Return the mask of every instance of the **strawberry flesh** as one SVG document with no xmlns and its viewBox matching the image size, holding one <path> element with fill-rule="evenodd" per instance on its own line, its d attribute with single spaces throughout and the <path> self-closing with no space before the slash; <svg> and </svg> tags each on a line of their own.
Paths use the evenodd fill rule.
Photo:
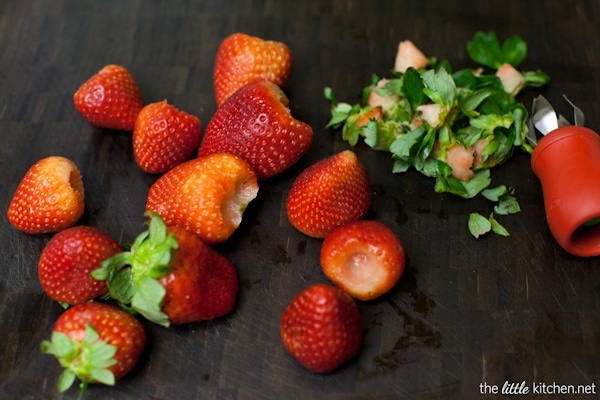
<svg viewBox="0 0 600 400">
<path fill-rule="evenodd" d="M 320 260 L 323 271 L 328 278 L 353 297 L 363 301 L 372 300 L 386 293 L 395 286 L 402 275 L 405 267 L 406 259 L 403 244 L 394 232 L 386 225 L 378 221 L 366 220 L 361 220 L 349 223 L 334 230 L 328 235 L 323 242 L 320 255 Z"/>
</svg>

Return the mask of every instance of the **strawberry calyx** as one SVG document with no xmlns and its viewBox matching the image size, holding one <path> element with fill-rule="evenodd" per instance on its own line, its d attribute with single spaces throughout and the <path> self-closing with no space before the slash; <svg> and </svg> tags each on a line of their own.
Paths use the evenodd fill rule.
<svg viewBox="0 0 600 400">
<path fill-rule="evenodd" d="M 162 305 L 166 292 L 165 287 L 157 280 L 169 273 L 172 267 L 173 256 L 179 245 L 174 236 L 168 233 L 167 226 L 162 217 L 152 211 L 148 211 L 144 214 L 149 217 L 148 230 L 139 234 L 131 246 L 130 250 L 119 253 L 103 261 L 100 267 L 92 272 L 92 276 L 97 280 L 106 280 L 110 297 L 118 301 L 123 309 L 133 313 L 139 313 L 149 320 L 160 325 L 168 327 L 170 323 L 167 314 L 161 311 Z"/>
<path fill-rule="evenodd" d="M 89 383 L 100 383 L 111 386 L 115 386 L 115 376 L 109 368 L 117 363 L 114 357 L 117 351 L 117 347 L 101 339 L 94 328 L 88 324 L 82 341 L 78 341 L 61 332 L 54 331 L 50 340 L 43 340 L 40 346 L 42 353 L 54 355 L 64 369 L 58 380 L 57 388 L 60 393 L 64 392 L 70 388 L 77 378 L 81 380 L 79 398 L 82 398 L 86 391 Z"/>
</svg>

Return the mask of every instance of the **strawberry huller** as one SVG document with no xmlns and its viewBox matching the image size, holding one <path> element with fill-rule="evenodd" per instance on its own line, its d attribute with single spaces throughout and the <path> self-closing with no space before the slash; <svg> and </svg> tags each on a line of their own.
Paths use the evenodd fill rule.
<svg viewBox="0 0 600 400">
<path fill-rule="evenodd" d="M 528 135 L 529 140 L 536 144 L 531 160 L 532 169 L 541 182 L 547 223 L 552 234 L 560 246 L 570 254 L 582 257 L 591 257 L 600 255 L 600 136 L 592 130 L 583 126 L 585 120 L 583 112 L 565 97 L 574 110 L 574 119 L 575 125 L 571 125 L 565 117 L 557 114 L 550 103 L 541 95 L 533 100 L 531 122 L 543 136 L 538 142 L 535 131 L 531 126 Z"/>
</svg>

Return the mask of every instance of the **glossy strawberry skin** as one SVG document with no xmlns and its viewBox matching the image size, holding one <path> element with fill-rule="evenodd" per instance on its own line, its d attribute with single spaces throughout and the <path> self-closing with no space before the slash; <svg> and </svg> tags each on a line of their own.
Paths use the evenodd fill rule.
<svg viewBox="0 0 600 400">
<path fill-rule="evenodd" d="M 109 368 L 114 374 L 117 380 L 121 378 L 135 367 L 146 344 L 146 332 L 144 327 L 134 316 L 123 310 L 111 305 L 99 302 L 87 302 L 70 307 L 58 318 L 52 331 L 64 333 L 75 341 L 82 341 L 88 324 L 94 328 L 102 340 L 116 347 L 117 351 L 114 357 L 117 363 Z"/>
<path fill-rule="evenodd" d="M 288 99 L 278 86 L 268 81 L 262 80 L 247 84 L 234 93 L 216 112 L 208 124 L 198 152 L 199 157 L 218 152 L 229 152 L 246 160 L 256 172 L 258 179 L 263 180 L 279 174 L 297 162 L 309 148 L 313 139 L 313 130 L 309 125 L 294 118 L 287 107 Z"/>
<path fill-rule="evenodd" d="M 83 214 L 85 209 L 84 192 L 84 187 L 80 172 L 76 165 L 69 159 L 58 156 L 51 156 L 40 160 L 30 167 L 17 187 L 9 206 L 7 213 L 10 223 L 16 228 L 26 233 L 35 234 L 56 232 L 74 225 Z"/>
<path fill-rule="evenodd" d="M 137 84 L 130 73 L 122 66 L 110 64 L 104 67 L 80 86 L 75 93 L 73 97 L 75 108 L 90 124 L 101 128 L 132 131 L 134 127 L 137 116 L 143 106 L 143 100 Z"/>
<path fill-rule="evenodd" d="M 171 324 L 182 324 L 212 319 L 226 315 L 232 310 L 235 305 L 238 288 L 237 272 L 231 262 L 201 241 L 196 235 L 176 226 L 169 226 L 168 230 L 178 242 L 179 246 L 173 258 L 171 271 L 159 280 L 166 290 L 162 311 L 167 314 Z"/>
<path fill-rule="evenodd" d="M 139 167 L 146 172 L 153 174 L 163 173 L 185 161 L 196 151 L 201 137 L 201 122 L 197 117 L 179 110 L 165 100 L 164 101 L 148 104 L 141 110 L 137 117 L 133 133 L 133 146 L 134 158 Z"/>
<path fill-rule="evenodd" d="M 218 106 L 222 105 L 228 97 L 244 85 L 258 79 L 266 79 L 281 87 L 285 85 L 291 74 L 293 61 L 291 50 L 283 43 L 264 39 L 242 33 L 235 33 L 224 39 L 217 51 L 213 74 L 213 80 L 216 100 Z"/>
<path fill-rule="evenodd" d="M 349 222 L 362 218 L 368 210 L 371 204 L 371 191 L 366 169 L 351 150 L 346 150 L 314 163 L 302 172 L 293 183 L 287 198 L 286 210 L 289 222 L 300 231 L 311 237 L 323 238 L 334 229 Z"/>
<path fill-rule="evenodd" d="M 378 221 L 368 220 L 359 220 L 340 226 L 327 235 L 322 244 L 320 256 L 320 261 L 324 274 L 341 288 L 353 297 L 363 301 L 372 300 L 386 293 L 395 286 L 405 270 L 406 259 L 404 247 L 398 236 L 386 225 Z"/>
<path fill-rule="evenodd" d="M 250 166 L 243 159 L 227 153 L 217 153 L 204 157 L 196 158 L 179 165 L 164 174 L 150 187 L 145 208 L 160 215 L 168 225 L 178 225 L 196 234 L 207 244 L 222 243 L 230 237 L 240 224 L 243 212 L 248 204 L 257 196 L 258 190 L 256 175 Z"/>
<path fill-rule="evenodd" d="M 323 284 L 313 284 L 298 294 L 283 312 L 280 324 L 280 336 L 285 349 L 302 365 L 313 372 L 322 373 L 331 372 L 354 357 L 358 352 L 362 344 L 362 327 L 360 312 L 357 305 L 351 297 L 337 287 Z"/>
<path fill-rule="evenodd" d="M 61 231 L 52 237 L 42 251 L 38 264 L 38 277 L 43 290 L 51 298 L 56 301 L 72 305 L 82 303 L 99 297 L 107 293 L 108 289 L 105 282 L 93 279 L 90 274 L 94 269 L 98 268 L 101 262 L 122 250 L 120 244 L 110 236 L 98 228 L 87 226 L 75 226 Z"/>
</svg>

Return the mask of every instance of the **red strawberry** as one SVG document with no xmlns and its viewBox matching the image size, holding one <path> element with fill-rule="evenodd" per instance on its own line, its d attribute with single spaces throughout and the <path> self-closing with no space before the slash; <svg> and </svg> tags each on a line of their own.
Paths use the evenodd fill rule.
<svg viewBox="0 0 600 400">
<path fill-rule="evenodd" d="M 108 289 L 105 282 L 95 280 L 90 276 L 91 271 L 99 267 L 101 262 L 122 250 L 118 242 L 98 228 L 87 226 L 77 226 L 63 230 L 52 237 L 47 244 L 41 254 L 38 264 L 38 277 L 43 290 L 52 299 L 62 303 L 73 305 L 97 298 L 107 293 Z"/>
<path fill-rule="evenodd" d="M 80 86 L 74 95 L 74 104 L 79 113 L 91 124 L 103 128 L 119 130 L 133 130 L 136 118 L 143 106 L 143 100 L 138 87 L 131 74 L 123 66 L 108 64 Z"/>
<path fill-rule="evenodd" d="M 74 225 L 83 214 L 85 208 L 84 197 L 84 187 L 80 172 L 77 167 L 71 160 L 58 156 L 51 156 L 40 160 L 30 167 L 19 184 L 9 205 L 7 215 L 10 222 L 14 227 L 24 232 L 32 234 L 56 232 Z"/>
<path fill-rule="evenodd" d="M 198 152 L 199 157 L 218 152 L 229 152 L 245 159 L 255 170 L 259 180 L 271 177 L 285 170 L 297 162 L 312 144 L 313 130 L 309 125 L 293 118 L 288 107 L 288 99 L 280 88 L 271 82 L 261 80 L 245 85 L 233 94 L 214 114 L 206 129 L 205 135 Z"/>
<path fill-rule="evenodd" d="M 133 132 L 133 149 L 135 161 L 143 171 L 150 173 L 162 173 L 187 160 L 196 150 L 201 138 L 201 122 L 197 117 L 177 109 L 165 100 L 160 102 L 150 104 L 145 106 L 138 115 Z"/>
<path fill-rule="evenodd" d="M 372 300 L 389 291 L 399 280 L 405 268 L 406 259 L 403 244 L 393 231 L 386 225 L 378 221 L 360 220 L 343 225 L 332 231 L 323 242 L 320 255 L 320 262 L 325 275 L 341 288 L 353 297 L 362 300 Z"/>
<path fill-rule="evenodd" d="M 44 340 L 40 346 L 43 353 L 54 355 L 65 369 L 59 379 L 58 386 L 59 392 L 63 392 L 70 388 L 76 378 L 81 380 L 80 399 L 85 392 L 89 383 L 99 383 L 112 386 L 118 380 L 134 368 L 146 344 L 146 333 L 142 324 L 132 315 L 117 307 L 97 302 L 89 302 L 73 306 L 63 313 L 57 320 L 53 329 L 51 341 Z"/>
<path fill-rule="evenodd" d="M 213 77 L 216 101 L 219 107 L 232 94 L 243 85 L 258 79 L 266 79 L 281 87 L 285 85 L 291 73 L 293 60 L 291 51 L 284 43 L 262 39 L 241 33 L 235 33 L 225 39 L 219 47 L 216 56 Z"/>
<path fill-rule="evenodd" d="M 280 335 L 285 349 L 305 367 L 314 372 L 322 373 L 331 372 L 354 357 L 360 349 L 362 342 L 361 316 L 357 305 L 350 296 L 337 287 L 323 284 L 315 284 L 302 291 L 287 307 L 282 316 L 280 324 Z"/>
<path fill-rule="evenodd" d="M 178 226 L 166 226 L 162 218 L 156 214 L 148 213 L 151 217 L 148 230 L 137 237 L 130 251 L 118 254 L 107 260 L 93 275 L 96 279 L 106 279 L 112 296 L 121 303 L 139 312 L 152 322 L 166 326 L 208 320 L 223 316 L 230 312 L 235 304 L 238 287 L 237 273 L 233 265 L 224 257 L 205 244 L 194 234 Z"/>
<path fill-rule="evenodd" d="M 221 243 L 228 239 L 241 223 L 243 213 L 249 203 L 257 196 L 258 186 L 255 173 L 247 163 L 240 158 L 228 153 L 216 153 L 208 156 L 190 160 L 177 166 L 164 174 L 150 187 L 147 198 L 146 209 L 161 215 L 168 225 L 178 225 L 196 234 L 204 241 L 209 244 Z"/>
<path fill-rule="evenodd" d="M 371 204 L 371 191 L 366 170 L 352 151 L 346 150 L 315 163 L 302 172 L 295 180 L 290 190 L 287 201 L 287 215 L 290 223 L 299 230 L 309 236 L 317 238 L 323 238 L 334 229 L 349 222 L 362 218 L 368 210 Z"/>
</svg>

